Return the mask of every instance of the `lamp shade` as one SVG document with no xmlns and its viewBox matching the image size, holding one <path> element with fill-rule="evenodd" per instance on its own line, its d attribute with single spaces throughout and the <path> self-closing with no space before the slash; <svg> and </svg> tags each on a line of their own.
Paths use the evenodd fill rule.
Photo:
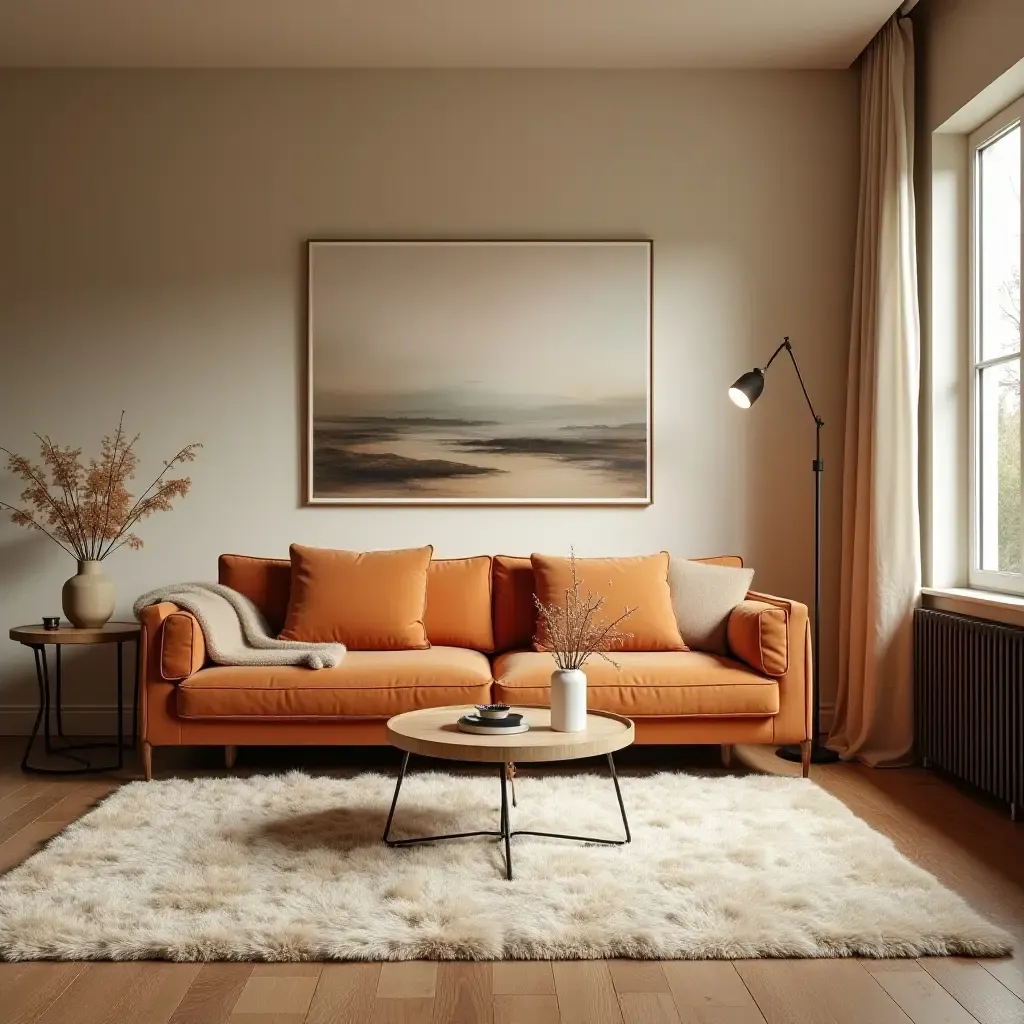
<svg viewBox="0 0 1024 1024">
<path fill-rule="evenodd" d="M 756 368 L 741 375 L 729 389 L 729 398 L 740 408 L 747 409 L 759 398 L 764 388 L 764 375 L 761 369 Z"/>
</svg>

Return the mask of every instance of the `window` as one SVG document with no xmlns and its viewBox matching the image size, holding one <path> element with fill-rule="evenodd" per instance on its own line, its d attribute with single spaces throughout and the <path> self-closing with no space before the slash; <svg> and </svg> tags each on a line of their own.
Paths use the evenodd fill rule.
<svg viewBox="0 0 1024 1024">
<path fill-rule="evenodd" d="M 972 286 L 971 293 L 972 426 L 971 463 L 972 492 L 970 584 L 975 587 L 1024 593 L 1024 481 L 1022 477 L 1021 359 L 1022 171 L 1022 125 L 1024 98 L 971 136 L 972 172 Z"/>
</svg>

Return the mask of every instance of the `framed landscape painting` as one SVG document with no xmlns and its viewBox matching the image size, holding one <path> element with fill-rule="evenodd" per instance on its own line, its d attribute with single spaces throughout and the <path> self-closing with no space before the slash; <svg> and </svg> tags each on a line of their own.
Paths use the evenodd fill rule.
<svg viewBox="0 0 1024 1024">
<path fill-rule="evenodd" d="M 651 241 L 312 241 L 308 243 L 308 374 L 307 501 L 311 504 L 562 504 L 645 505 L 651 502 Z"/>
</svg>

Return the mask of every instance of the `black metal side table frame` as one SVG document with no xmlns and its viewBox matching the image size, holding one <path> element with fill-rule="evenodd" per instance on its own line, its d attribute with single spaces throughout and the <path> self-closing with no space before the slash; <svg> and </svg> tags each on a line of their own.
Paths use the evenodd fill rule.
<svg viewBox="0 0 1024 1024">
<path fill-rule="evenodd" d="M 78 743 L 71 742 L 64 733 L 63 714 L 62 643 L 55 643 L 55 670 L 51 692 L 51 678 L 45 642 L 19 641 L 33 650 L 39 698 L 39 707 L 21 762 L 23 772 L 46 775 L 70 775 L 119 770 L 124 767 L 124 748 L 134 745 L 138 730 L 139 664 L 139 637 L 107 641 L 117 645 L 117 740 Z M 124 738 L 124 688 L 123 647 L 126 642 L 134 642 L 136 646 L 132 733 L 130 737 Z M 30 763 L 30 757 L 40 731 L 42 726 L 45 754 L 52 756 L 63 757 L 79 763 L 74 767 L 53 767 Z M 94 764 L 79 755 L 83 751 L 116 749 L 116 762 L 107 764 Z M 51 720 L 55 720 L 56 734 L 51 731 Z"/>
<path fill-rule="evenodd" d="M 513 764 L 501 763 L 497 765 L 500 781 L 501 797 L 499 830 L 483 830 L 394 840 L 389 837 L 401 788 L 408 768 L 410 753 L 404 752 L 393 798 L 382 839 L 386 845 L 393 848 L 434 842 L 484 836 L 499 838 L 504 844 L 506 875 L 507 880 L 513 880 L 511 848 L 511 837 L 526 835 L 569 840 L 604 845 L 624 845 L 631 842 L 631 834 L 612 753 L 606 756 L 617 799 L 625 834 L 625 839 L 611 839 L 554 833 L 532 830 L 511 829 L 508 794 L 508 784 L 514 774 Z M 513 806 L 516 803 L 513 783 Z"/>
</svg>

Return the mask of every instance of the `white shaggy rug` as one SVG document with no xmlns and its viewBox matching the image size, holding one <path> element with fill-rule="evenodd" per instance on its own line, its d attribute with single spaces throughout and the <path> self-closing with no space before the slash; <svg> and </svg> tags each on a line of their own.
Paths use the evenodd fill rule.
<svg viewBox="0 0 1024 1024">
<path fill-rule="evenodd" d="M 294 772 L 280 776 L 135 783 L 124 787 L 0 881 L 0 956 L 7 958 L 245 960 L 464 958 L 692 958 L 884 956 L 935 954 L 995 955 L 1009 951 L 1010 939 L 811 781 L 762 776 L 710 778 L 671 774 L 621 779 L 634 842 L 617 848 L 522 836 L 513 839 L 514 882 L 504 880 L 501 843 L 482 838 L 390 849 L 380 842 L 395 779 L 374 774 L 339 780 Z M 527 768 L 518 777 L 513 827 L 617 837 L 622 827 L 611 781 L 598 775 L 550 776 Z M 404 783 L 391 838 L 497 827 L 499 792 L 497 777 L 413 772 Z"/>
</svg>

